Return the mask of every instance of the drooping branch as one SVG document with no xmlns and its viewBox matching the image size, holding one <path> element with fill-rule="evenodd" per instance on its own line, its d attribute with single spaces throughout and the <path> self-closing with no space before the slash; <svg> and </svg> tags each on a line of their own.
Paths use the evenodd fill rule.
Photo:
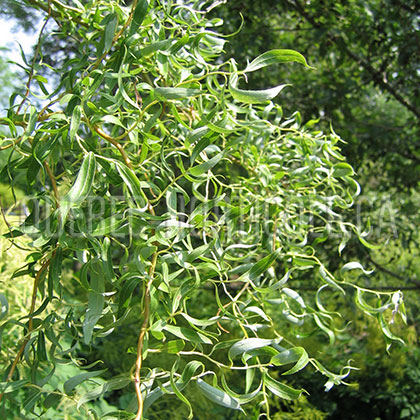
<svg viewBox="0 0 420 420">
<path fill-rule="evenodd" d="M 86 28 L 88 27 L 88 24 L 79 19 L 79 15 L 84 12 L 79 9 L 64 4 L 57 0 L 51 1 L 46 4 L 40 1 L 36 0 L 26 0 L 31 6 L 39 9 L 45 12 L 54 19 L 59 26 L 62 24 L 61 15 L 58 11 L 51 8 L 52 3 L 61 11 L 66 10 L 70 12 L 77 13 L 77 15 L 67 13 L 66 18 L 81 25 Z"/>
</svg>

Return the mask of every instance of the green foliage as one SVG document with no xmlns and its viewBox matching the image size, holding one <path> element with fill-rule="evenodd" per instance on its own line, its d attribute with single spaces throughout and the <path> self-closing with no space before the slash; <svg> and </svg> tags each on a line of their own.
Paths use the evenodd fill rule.
<svg viewBox="0 0 420 420">
<path fill-rule="evenodd" d="M 373 322 L 368 320 L 361 320 L 354 317 L 353 326 L 347 331 L 343 341 L 329 352 L 324 354 L 323 358 L 335 358 L 335 352 L 351 354 L 360 370 L 356 371 L 352 378 L 354 382 L 350 388 L 334 388 L 326 395 L 319 392 L 320 384 L 316 376 L 307 372 L 299 377 L 294 377 L 293 383 L 295 387 L 303 383 L 310 393 L 309 402 L 322 411 L 328 413 L 328 419 L 341 419 L 344 411 L 348 419 L 366 419 L 379 418 L 384 420 L 399 419 L 418 419 L 420 414 L 419 385 L 419 352 L 416 346 L 416 334 L 413 327 L 403 333 L 408 346 L 402 349 L 394 349 L 388 354 L 381 350 L 382 338 L 375 327 Z"/>
<path fill-rule="evenodd" d="M 275 72 L 263 70 L 249 81 L 255 89 L 272 80 L 285 77 L 301 94 L 297 96 L 291 91 L 284 91 L 285 106 L 290 112 L 299 109 L 305 119 L 316 118 L 321 114 L 348 143 L 343 149 L 351 164 L 358 169 L 363 162 L 374 161 L 369 175 L 380 179 L 382 187 L 402 188 L 417 185 L 419 166 L 418 152 L 420 108 L 419 96 L 420 76 L 418 70 L 420 62 L 419 49 L 413 46 L 418 40 L 418 23 L 419 6 L 416 0 L 401 1 L 397 0 L 353 0 L 342 2 L 315 0 L 310 3 L 296 0 L 266 0 L 262 2 L 246 0 L 228 2 L 214 13 L 224 18 L 226 27 L 234 31 L 241 23 L 241 12 L 243 16 L 243 29 L 241 37 L 231 39 L 226 51 L 244 66 L 250 59 L 268 49 L 282 47 L 296 49 L 305 55 L 317 70 L 310 72 L 302 71 L 296 66 L 284 66 Z"/>
<path fill-rule="evenodd" d="M 343 383 L 353 368 L 341 359 L 337 374 L 308 347 L 303 346 L 302 337 L 319 334 L 333 346 L 337 337 L 337 313 L 330 311 L 327 296 L 353 294 L 355 304 L 364 313 L 376 318 L 387 342 L 401 341 L 389 328 L 398 312 L 405 317 L 401 292 L 373 292 L 357 285 L 348 272 L 368 273 L 359 263 L 339 260 L 341 271 L 334 277 L 323 249 L 329 242 L 339 258 L 352 236 L 368 247 L 374 248 L 346 217 L 360 190 L 352 168 L 340 154 L 340 137 L 317 130 L 315 120 L 302 124 L 299 112 L 284 119 L 281 106 L 271 102 L 286 85 L 255 90 L 246 88 L 248 74 L 268 66 L 293 62 L 308 67 L 302 55 L 289 49 L 275 49 L 258 56 L 243 69 L 233 60 L 221 60 L 225 37 L 216 31 L 223 21 L 205 16 L 213 5 L 200 1 L 182 3 L 139 0 L 126 7 L 117 2 L 61 3 L 30 2 L 46 13 L 33 61 L 27 64 L 28 92 L 13 96 L 7 116 L 0 121 L 9 131 L 1 139 L 0 150 L 10 154 L 0 176 L 0 181 L 10 185 L 13 179 L 23 179 L 25 191 L 36 191 L 26 201 L 24 222 L 11 224 L 5 236 L 13 245 L 29 250 L 24 262 L 12 277 L 30 276 L 33 289 L 25 317 L 3 311 L 2 336 L 13 330 L 21 334 L 15 346 L 8 345 L 1 393 L 3 415 L 11 417 L 17 401 L 25 418 L 68 415 L 85 418 L 153 419 L 164 398 L 177 399 L 185 410 L 185 418 L 193 418 L 192 390 L 229 418 L 270 418 L 270 398 L 296 402 L 305 392 L 301 387 L 292 387 L 290 378 L 312 367 L 326 377 L 326 390 Z M 59 37 L 77 39 L 79 53 L 62 67 L 48 68 L 42 59 L 48 21 L 56 21 Z M 131 365 L 106 369 L 112 352 L 106 346 L 96 357 L 102 342 L 113 342 L 120 354 L 134 354 Z M 298 290 L 305 282 L 314 287 L 313 294 Z M 46 67 L 52 72 L 51 86 L 42 74 Z M 4 296 L 1 307 L 8 307 Z"/>
<path fill-rule="evenodd" d="M 325 128 L 330 122 L 346 143 L 342 145 L 342 152 L 356 171 L 364 193 L 356 201 L 357 216 L 353 219 L 356 225 L 366 230 L 367 238 L 382 248 L 366 251 L 357 240 L 350 240 L 346 247 L 345 259 L 362 261 L 363 266 L 375 270 L 374 275 L 366 276 L 359 272 L 353 279 L 366 287 L 381 290 L 402 289 L 405 295 L 408 323 L 416 328 L 419 334 L 419 269 L 418 260 L 419 238 L 418 233 L 420 201 L 418 192 L 419 170 L 420 106 L 419 97 L 420 75 L 418 71 L 420 60 L 419 49 L 413 49 L 413 42 L 418 42 L 419 1 L 377 0 L 336 2 L 329 1 L 267 0 L 263 2 L 243 0 L 226 3 L 214 13 L 224 18 L 226 30 L 235 30 L 242 24 L 241 37 L 231 38 L 226 48 L 226 57 L 233 56 L 243 66 L 268 48 L 293 48 L 303 53 L 315 70 L 310 71 L 295 64 L 271 69 L 262 69 L 249 78 L 250 87 L 257 89 L 280 79 L 292 84 L 295 89 L 285 89 L 278 99 L 286 113 L 298 109 L 304 120 L 323 116 L 318 125 Z M 325 258 L 329 260 L 332 272 L 340 269 L 332 248 L 325 242 Z M 356 402 L 354 412 L 359 413 Z"/>
</svg>

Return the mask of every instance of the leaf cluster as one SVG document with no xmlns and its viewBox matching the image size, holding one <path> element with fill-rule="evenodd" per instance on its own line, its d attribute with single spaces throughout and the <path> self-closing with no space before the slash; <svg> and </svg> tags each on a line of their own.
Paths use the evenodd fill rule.
<svg viewBox="0 0 420 420">
<path fill-rule="evenodd" d="M 0 181 L 10 184 L 15 177 L 23 176 L 26 191 L 31 191 L 21 222 L 10 224 L 5 235 L 15 247 L 26 241 L 29 251 L 25 263 L 11 278 L 29 275 L 34 282 L 27 315 L 17 319 L 8 313 L 6 297 L 1 294 L 3 335 L 18 324 L 22 338 L 9 353 L 9 365 L 4 369 L 1 396 L 5 413 L 16 399 L 24 400 L 22 411 L 30 418 L 67 403 L 87 418 L 147 418 L 158 400 L 170 394 L 184 404 L 193 419 L 193 408 L 184 391 L 193 384 L 212 403 L 245 415 L 249 406 L 254 418 L 270 415 L 270 396 L 294 402 L 305 392 L 277 376 L 280 367 L 284 379 L 310 366 L 326 377 L 326 390 L 343 383 L 353 368 L 349 361 L 335 374 L 299 341 L 302 336 L 321 332 L 333 347 L 338 333 L 333 320 L 340 315 L 328 309 L 326 293 L 354 294 L 356 306 L 363 312 L 376 318 L 388 343 L 400 340 L 388 326 L 397 314 L 405 315 L 401 292 L 373 292 L 357 285 L 348 275 L 349 271 L 367 272 L 359 262 L 343 263 L 340 274 L 335 277 L 322 257 L 323 246 L 332 239 L 340 256 L 353 234 L 363 244 L 372 248 L 358 228 L 344 219 L 360 189 L 353 170 L 340 153 L 340 137 L 317 130 L 314 120 L 303 125 L 299 113 L 285 119 L 281 106 L 272 101 L 286 85 L 278 84 L 255 90 L 245 86 L 249 74 L 264 68 L 293 61 L 307 67 L 305 57 L 291 49 L 275 49 L 261 54 L 243 68 L 233 59 L 221 60 L 226 37 L 216 32 L 222 21 L 206 17 L 213 3 L 135 0 L 131 5 L 93 0 L 87 3 L 32 2 L 46 13 L 33 60 L 25 63 L 28 76 L 25 93 L 12 95 L 7 116 L 0 121 L 9 131 L 1 140 L 0 149 L 9 153 Z M 94 346 L 123 332 L 136 318 L 138 338 L 120 352 L 136 354 L 132 368 L 110 376 L 94 356 Z M 77 39 L 79 53 L 60 68 L 49 68 L 58 84 L 50 83 L 42 74 L 42 51 L 48 22 L 56 21 L 59 36 Z M 79 369 L 59 384 L 53 376 L 62 366 L 74 364 Z M 115 408 L 105 413 L 100 404 L 109 394 L 121 393 Z M 307 276 L 317 292 L 302 294 L 292 280 L 302 281 Z M 243 375 L 241 384 L 228 380 L 231 370 Z M 155 355 L 163 357 L 167 364 L 153 362 Z M 204 295 L 208 308 L 196 305 Z"/>
</svg>

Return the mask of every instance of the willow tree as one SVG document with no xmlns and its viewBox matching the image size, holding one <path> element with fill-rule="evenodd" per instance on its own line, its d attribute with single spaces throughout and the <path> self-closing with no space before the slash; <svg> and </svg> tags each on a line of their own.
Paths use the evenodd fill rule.
<svg viewBox="0 0 420 420">
<path fill-rule="evenodd" d="M 281 107 L 271 102 L 287 84 L 256 91 L 246 89 L 247 77 L 268 65 L 302 65 L 310 69 L 301 53 L 279 49 L 263 53 L 240 69 L 233 59 L 223 63 L 220 58 L 227 36 L 217 32 L 223 22 L 205 17 L 214 4 L 205 1 L 135 0 L 129 8 L 115 1 L 69 2 L 30 0 L 27 5 L 43 11 L 45 18 L 32 62 L 25 61 L 27 79 L 25 93 L 12 95 L 7 116 L 0 121 L 9 132 L 1 140 L 1 150 L 10 154 L 0 180 L 10 184 L 18 177 L 28 195 L 20 223 L 7 222 L 11 245 L 27 248 L 28 256 L 14 276 L 31 276 L 33 290 L 27 314 L 16 316 L 8 306 L 6 289 L 1 296 L 3 381 L 1 385 L 2 409 L 9 419 L 16 412 L 28 419 L 46 415 L 53 410 L 56 419 L 71 405 L 71 418 L 114 418 L 147 419 L 157 401 L 172 394 L 188 407 L 191 419 L 194 408 L 184 394 L 193 386 L 214 403 L 256 418 L 270 418 L 270 398 L 297 400 L 304 391 L 287 385 L 287 377 L 311 365 L 326 378 L 326 390 L 343 382 L 352 368 L 345 360 L 340 373 L 333 373 L 305 346 L 302 337 L 314 331 L 322 332 L 334 346 L 337 313 L 331 312 L 324 296 L 349 293 L 362 311 L 377 318 L 387 340 L 397 339 L 387 326 L 403 303 L 401 293 L 373 293 L 355 284 L 358 276 L 346 277 L 349 270 L 366 270 L 357 262 L 343 262 L 339 275 L 331 273 L 321 251 L 326 241 L 336 241 L 338 259 L 352 234 L 367 244 L 358 229 L 344 219 L 359 190 L 353 171 L 340 154 L 338 135 L 317 132 L 314 121 L 302 125 L 299 113 L 284 119 Z M 128 318 L 137 321 L 138 340 L 117 351 L 137 353 L 135 364 L 123 374 L 110 378 L 95 360 L 94 344 L 124 333 Z M 43 63 L 43 44 L 51 35 L 74 40 L 80 48 L 61 68 L 50 68 Z M 100 412 L 97 402 L 116 390 L 128 397 L 109 413 Z M 79 371 L 57 383 L 57 371 L 73 363 Z M 316 286 L 313 294 L 298 290 L 304 280 Z M 7 339 L 10 330 L 21 332 L 19 341 Z"/>
</svg>

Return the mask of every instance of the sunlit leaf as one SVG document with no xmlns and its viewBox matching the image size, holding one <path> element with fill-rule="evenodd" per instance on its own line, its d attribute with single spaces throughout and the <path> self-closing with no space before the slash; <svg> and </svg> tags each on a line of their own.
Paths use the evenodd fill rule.
<svg viewBox="0 0 420 420">
<path fill-rule="evenodd" d="M 232 85 L 229 86 L 229 90 L 235 100 L 245 103 L 250 104 L 259 103 L 263 103 L 269 101 L 273 99 L 288 85 L 284 84 L 279 86 L 267 89 L 261 90 L 246 90 L 240 89 Z"/>
<path fill-rule="evenodd" d="M 245 72 L 252 72 L 264 67 L 276 64 L 292 62 L 296 62 L 301 64 L 306 67 L 310 67 L 307 63 L 305 57 L 296 51 L 288 49 L 278 49 L 274 50 L 268 51 L 255 58 L 252 62 L 247 65 Z"/>
<path fill-rule="evenodd" d="M 68 212 L 71 208 L 79 206 L 87 197 L 92 187 L 96 169 L 96 162 L 94 154 L 91 152 L 85 156 L 76 179 L 70 191 L 63 197 L 60 209 L 60 213 L 63 221 L 66 219 Z"/>
<path fill-rule="evenodd" d="M 193 330 L 184 327 L 180 327 L 172 325 L 164 325 L 163 329 L 180 338 L 186 341 L 189 341 L 195 343 L 199 343 L 212 344 L 212 340 L 203 334 Z"/>
<path fill-rule="evenodd" d="M 288 349 L 281 352 L 273 357 L 270 362 L 276 366 L 280 366 L 291 363 L 296 363 L 293 367 L 287 371 L 282 374 L 287 375 L 293 374 L 301 370 L 308 364 L 309 360 L 308 355 L 306 351 L 303 347 L 293 347 L 295 348 Z"/>
<path fill-rule="evenodd" d="M 303 390 L 298 390 L 291 387 L 274 379 L 267 374 L 266 373 L 263 377 L 264 383 L 269 390 L 275 395 L 281 398 L 288 400 L 297 400 L 302 394 Z"/>
<path fill-rule="evenodd" d="M 168 100 L 178 100 L 203 94 L 202 90 L 196 89 L 185 88 L 163 87 L 159 88 L 155 88 L 154 91 L 157 97 L 161 99 Z"/>
<path fill-rule="evenodd" d="M 69 137 L 71 141 L 74 141 L 75 137 L 80 125 L 82 112 L 82 108 L 80 105 L 76 105 L 73 110 L 73 112 L 71 118 L 69 133 Z"/>
<path fill-rule="evenodd" d="M 257 349 L 262 347 L 269 346 L 279 341 L 278 339 L 270 339 L 252 338 L 248 338 L 237 342 L 230 348 L 229 353 L 229 358 L 232 359 L 239 355 L 240 355 L 251 350 Z"/>
</svg>

